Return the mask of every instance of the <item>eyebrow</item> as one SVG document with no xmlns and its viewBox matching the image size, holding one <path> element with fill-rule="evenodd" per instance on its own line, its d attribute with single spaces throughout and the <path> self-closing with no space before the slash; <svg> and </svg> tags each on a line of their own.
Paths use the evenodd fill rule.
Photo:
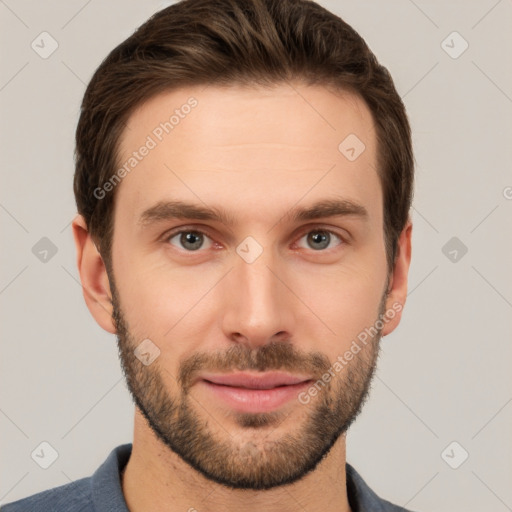
<svg viewBox="0 0 512 512">
<path fill-rule="evenodd" d="M 209 207 L 198 204 L 181 201 L 161 201 L 147 209 L 140 215 L 138 223 L 144 227 L 154 223 L 176 219 L 189 219 L 215 221 L 231 226 L 236 224 L 236 217 L 220 207 Z M 317 202 L 307 207 L 294 207 L 281 218 L 291 222 L 297 222 L 313 220 L 326 217 L 341 217 L 352 216 L 366 221 L 369 217 L 367 209 L 363 205 L 348 199 L 325 199 Z"/>
</svg>

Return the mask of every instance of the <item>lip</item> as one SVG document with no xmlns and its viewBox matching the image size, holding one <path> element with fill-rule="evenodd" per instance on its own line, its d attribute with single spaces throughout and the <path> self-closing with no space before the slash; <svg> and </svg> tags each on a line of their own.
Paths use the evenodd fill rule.
<svg viewBox="0 0 512 512">
<path fill-rule="evenodd" d="M 245 372 L 237 372 L 239 373 L 221 374 L 202 374 L 200 378 L 215 384 L 242 388 L 255 389 L 271 389 L 279 386 L 292 385 L 298 384 L 305 381 L 311 380 L 311 376 L 299 375 L 294 375 L 283 372 L 267 372 L 262 374 Z"/>
<path fill-rule="evenodd" d="M 203 375 L 198 383 L 208 394 L 221 401 L 226 405 L 240 412 L 253 413 L 269 412 L 278 408 L 297 397 L 299 393 L 311 383 L 312 379 L 307 376 L 292 375 L 280 372 L 274 372 L 261 375 L 242 373 L 221 375 L 217 374 Z"/>
</svg>

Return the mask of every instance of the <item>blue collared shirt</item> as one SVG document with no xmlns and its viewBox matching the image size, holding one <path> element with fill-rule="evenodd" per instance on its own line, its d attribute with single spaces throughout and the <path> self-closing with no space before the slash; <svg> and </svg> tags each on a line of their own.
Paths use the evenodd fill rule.
<svg viewBox="0 0 512 512">
<path fill-rule="evenodd" d="M 50 489 L 2 506 L 0 512 L 129 512 L 122 490 L 120 474 L 128 462 L 132 448 L 132 443 L 117 446 L 91 477 L 86 477 L 64 485 Z M 352 466 L 346 463 L 347 493 L 352 512 L 411 512 L 378 497 L 368 486 Z"/>
</svg>

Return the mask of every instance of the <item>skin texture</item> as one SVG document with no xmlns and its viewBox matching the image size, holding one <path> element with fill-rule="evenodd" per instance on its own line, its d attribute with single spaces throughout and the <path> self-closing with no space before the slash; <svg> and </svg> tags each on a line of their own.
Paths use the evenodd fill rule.
<svg viewBox="0 0 512 512">
<path fill-rule="evenodd" d="M 152 136 L 157 143 L 117 185 L 110 277 L 80 215 L 72 223 L 86 303 L 101 328 L 117 334 L 121 361 L 136 406 L 133 450 L 121 483 L 130 511 L 218 510 L 291 511 L 300 507 L 310 511 L 350 511 L 346 493 L 345 434 L 364 402 L 375 367 L 380 340 L 398 326 L 407 292 L 407 277 L 411 255 L 411 222 L 403 229 L 393 273 L 387 274 L 383 227 L 382 192 L 376 169 L 377 151 L 373 119 L 364 102 L 352 93 L 333 93 L 322 87 L 296 83 L 267 87 L 191 87 L 161 94 L 146 102 L 130 115 L 120 146 L 120 166 Z M 271 412 L 242 414 L 227 406 L 196 380 L 204 372 L 226 373 L 243 369 L 253 372 L 281 369 L 317 380 L 349 349 L 356 337 L 390 310 L 394 311 L 355 356 L 306 404 L 295 398 Z M 141 214 L 158 203 L 172 200 L 192 202 L 203 207 L 222 207 L 231 217 L 231 223 L 200 219 L 162 219 L 142 224 Z M 348 215 L 293 221 L 286 214 L 325 199 L 345 199 L 364 206 L 368 216 Z M 158 141 L 153 130 L 193 96 L 198 104 Z M 350 162 L 337 148 L 349 134 L 355 134 L 366 146 L 358 158 Z M 160 350 L 158 357 L 146 367 L 133 352 L 147 338 Z M 240 247 L 262 253 L 250 263 L 236 250 Z M 250 235 L 258 245 L 244 245 Z"/>
</svg>

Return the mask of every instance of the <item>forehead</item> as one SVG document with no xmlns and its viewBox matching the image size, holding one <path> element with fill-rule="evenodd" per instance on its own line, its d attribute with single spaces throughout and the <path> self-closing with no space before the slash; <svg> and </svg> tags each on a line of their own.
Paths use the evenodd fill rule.
<svg viewBox="0 0 512 512">
<path fill-rule="evenodd" d="M 380 184 L 376 169 L 376 138 L 371 114 L 363 99 L 350 92 L 332 92 L 323 87 L 289 83 L 268 87 L 190 87 L 159 94 L 137 108 L 129 118 L 119 144 L 119 166 L 126 170 L 116 192 L 118 196 L 116 208 L 135 221 L 141 212 L 159 201 L 184 199 L 216 205 L 230 205 L 239 209 L 236 214 L 240 219 L 264 209 L 275 216 L 282 209 L 302 201 L 319 199 L 333 193 L 368 204 L 369 208 L 380 209 Z"/>
</svg>

